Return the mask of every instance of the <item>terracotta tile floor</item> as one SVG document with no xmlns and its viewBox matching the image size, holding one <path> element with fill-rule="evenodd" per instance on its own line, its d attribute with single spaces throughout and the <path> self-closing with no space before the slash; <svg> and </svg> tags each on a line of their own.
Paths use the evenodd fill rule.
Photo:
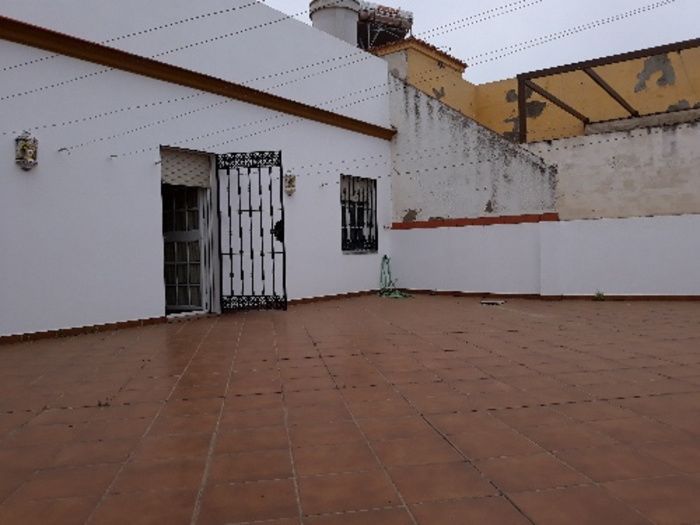
<svg viewBox="0 0 700 525">
<path fill-rule="evenodd" d="M 500 307 L 486 307 L 471 299 L 420 296 L 407 300 L 364 298 L 291 307 L 288 312 L 249 313 L 110 333 L 0 347 L 0 524 L 204 524 L 267 523 L 271 525 L 538 524 L 700 524 L 700 303 L 548 302 L 513 300 Z"/>
</svg>

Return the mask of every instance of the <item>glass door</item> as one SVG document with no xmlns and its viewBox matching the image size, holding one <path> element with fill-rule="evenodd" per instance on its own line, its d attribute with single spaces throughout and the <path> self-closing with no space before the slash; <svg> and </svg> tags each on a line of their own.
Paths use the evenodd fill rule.
<svg viewBox="0 0 700 525">
<path fill-rule="evenodd" d="M 164 270 L 166 297 L 166 311 L 170 313 L 202 310 L 202 281 L 200 199 L 201 188 L 162 184 L 163 212 L 164 259 L 165 263 Z"/>
</svg>

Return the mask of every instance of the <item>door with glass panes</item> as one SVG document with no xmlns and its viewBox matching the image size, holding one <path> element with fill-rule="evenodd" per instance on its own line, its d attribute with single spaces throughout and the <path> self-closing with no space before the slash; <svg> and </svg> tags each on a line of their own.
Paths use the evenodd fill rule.
<svg viewBox="0 0 700 525">
<path fill-rule="evenodd" d="M 166 310 L 170 313 L 202 310 L 202 279 L 200 215 L 200 194 L 202 188 L 162 184 L 163 208 L 163 226 L 165 266 Z"/>
</svg>

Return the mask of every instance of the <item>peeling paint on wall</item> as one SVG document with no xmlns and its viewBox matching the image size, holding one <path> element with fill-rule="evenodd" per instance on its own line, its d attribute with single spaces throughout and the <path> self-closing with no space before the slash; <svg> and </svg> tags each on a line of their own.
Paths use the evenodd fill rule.
<svg viewBox="0 0 700 525">
<path fill-rule="evenodd" d="M 672 111 L 679 111 L 684 110 L 691 109 L 691 105 L 690 105 L 689 101 L 684 99 L 679 101 L 675 104 L 669 105 L 667 111 L 671 112 Z"/>
<path fill-rule="evenodd" d="M 532 90 L 528 88 L 526 90 L 526 99 L 528 100 L 526 104 L 526 114 L 529 118 L 536 119 L 542 115 L 547 106 L 547 102 L 534 100 L 530 100 L 534 94 Z M 504 120 L 504 123 L 512 125 L 512 131 L 503 132 L 502 136 L 507 139 L 514 142 L 519 141 L 520 135 L 520 120 L 516 109 L 516 114 Z M 511 89 L 506 94 L 505 101 L 511 104 L 518 102 L 518 95 L 517 90 Z"/>
<path fill-rule="evenodd" d="M 405 223 L 416 222 L 418 218 L 418 216 L 421 210 L 418 210 L 411 209 L 407 210 L 403 218 L 403 222 Z"/>
<path fill-rule="evenodd" d="M 547 105 L 547 102 L 537 101 L 529 101 L 526 105 L 526 113 L 529 118 L 536 118 L 542 115 Z"/>
<path fill-rule="evenodd" d="M 671 61 L 667 55 L 659 55 L 645 59 L 644 67 L 637 77 L 638 81 L 634 88 L 635 94 L 647 89 L 647 83 L 655 74 L 660 73 L 660 76 L 655 83 L 660 87 L 675 85 L 676 81 L 676 75 L 675 70 Z"/>
<path fill-rule="evenodd" d="M 436 99 L 440 100 L 446 96 L 446 91 L 444 86 L 441 86 L 440 89 L 433 88 L 433 93 Z"/>
</svg>

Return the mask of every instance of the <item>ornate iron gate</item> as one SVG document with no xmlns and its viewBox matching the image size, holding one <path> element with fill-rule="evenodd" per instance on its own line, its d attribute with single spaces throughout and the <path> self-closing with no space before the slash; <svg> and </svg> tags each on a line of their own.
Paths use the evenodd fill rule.
<svg viewBox="0 0 700 525">
<path fill-rule="evenodd" d="M 220 277 L 221 311 L 275 309 L 287 309 L 286 276 L 286 255 L 284 237 L 283 177 L 281 152 L 226 153 L 217 157 L 217 180 L 219 199 Z"/>
</svg>

